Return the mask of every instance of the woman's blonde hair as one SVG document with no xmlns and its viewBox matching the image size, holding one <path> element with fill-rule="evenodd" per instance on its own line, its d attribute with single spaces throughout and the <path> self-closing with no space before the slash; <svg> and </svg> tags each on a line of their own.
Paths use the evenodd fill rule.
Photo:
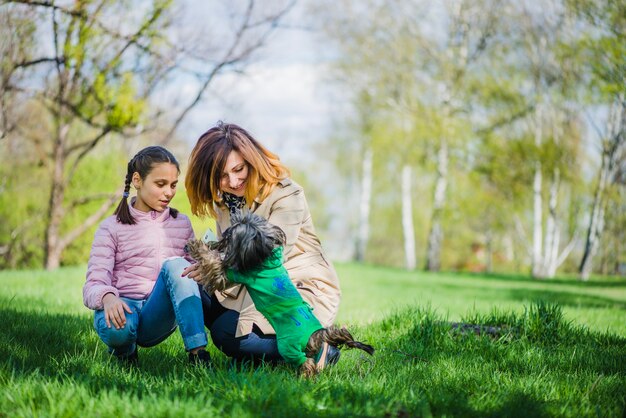
<svg viewBox="0 0 626 418">
<path fill-rule="evenodd" d="M 185 181 L 186 190 L 191 206 L 191 211 L 194 215 L 202 217 L 209 216 L 217 218 L 215 207 L 222 207 L 223 203 L 220 189 L 221 177 L 229 154 L 233 151 L 237 151 L 248 165 L 248 176 L 246 182 L 246 189 L 244 195 L 247 207 L 251 207 L 254 198 L 262 201 L 270 194 L 278 182 L 290 176 L 290 172 L 280 161 L 278 156 L 270 152 L 259 143 L 244 129 L 236 125 L 219 122 L 216 126 L 210 129 L 199 138 L 190 156 Z"/>
</svg>

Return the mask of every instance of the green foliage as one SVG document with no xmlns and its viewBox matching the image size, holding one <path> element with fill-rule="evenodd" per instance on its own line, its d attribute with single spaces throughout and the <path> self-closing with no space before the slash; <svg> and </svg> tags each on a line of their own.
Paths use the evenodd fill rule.
<svg viewBox="0 0 626 418">
<path fill-rule="evenodd" d="M 121 77 L 111 79 L 107 79 L 107 75 L 100 73 L 96 75 L 93 85 L 88 85 L 86 89 L 93 91 L 93 97 L 88 96 L 82 108 L 88 118 L 92 118 L 96 116 L 106 109 L 105 119 L 108 126 L 115 130 L 120 130 L 125 127 L 138 124 L 141 120 L 146 106 L 145 101 L 137 97 L 136 89 L 134 83 L 135 76 L 130 72 L 124 72 Z"/>
<path fill-rule="evenodd" d="M 93 330 L 92 315 L 80 303 L 80 289 L 84 281 L 84 267 L 64 268 L 52 273 L 40 271 L 0 271 L 0 311 L 5 321 L 0 322 L 0 411 L 9 416 L 131 416 L 381 416 L 619 416 L 626 405 L 623 388 L 626 383 L 626 329 L 620 313 L 626 298 L 626 282 L 617 280 L 583 283 L 562 279 L 556 282 L 539 283 L 517 276 L 436 275 L 354 265 L 341 265 L 339 269 L 344 287 L 343 318 L 354 318 L 348 324 L 354 335 L 376 347 L 373 358 L 354 351 L 344 351 L 338 364 L 312 380 L 300 379 L 286 366 L 233 364 L 213 346 L 209 347 L 215 364 L 211 370 L 189 368 L 178 332 L 156 347 L 139 350 L 140 361 L 138 369 L 125 369 L 110 358 Z M 609 308 L 602 315 L 604 321 L 614 321 L 620 331 L 603 332 L 602 320 L 587 328 L 579 326 L 581 319 L 590 318 L 585 309 L 592 306 Z M 477 334 L 451 329 L 450 320 L 497 329 L 499 334 Z M 568 294 L 557 303 L 514 299 L 515 290 L 545 297 Z M 606 299 L 592 297 L 598 291 L 608 291 Z M 515 303 L 502 306 L 500 300 L 513 298 Z M 420 299 L 406 305 L 408 294 Z M 477 303 L 471 308 L 472 295 L 483 299 Z M 445 314 L 445 304 L 456 311 Z M 577 321 L 567 319 L 576 313 Z"/>
<path fill-rule="evenodd" d="M 45 170 L 30 161 L 23 161 L 19 163 L 12 162 L 1 165 L 0 170 L 1 175 L 0 210 L 0 246 L 4 247 L 3 256 L 0 260 L 0 268 L 35 267 L 40 265 L 43 254 L 42 250 L 44 225 L 41 214 L 45 211 L 45 200 L 40 198 L 47 195 L 46 185 L 41 183 L 40 179 L 46 175 Z"/>
<path fill-rule="evenodd" d="M 110 194 L 117 193 L 121 199 L 120 191 L 123 187 L 127 161 L 126 151 L 122 149 L 116 137 L 104 143 L 98 148 L 103 152 L 95 152 L 86 157 L 84 163 L 79 166 L 67 190 L 66 201 L 70 202 L 74 201 L 78 202 L 89 196 L 97 196 L 97 199 L 75 206 L 64 218 L 61 231 L 64 233 L 73 229 L 82 223 L 84 219 L 96 212 Z M 84 264 L 88 259 L 92 241 L 97 227 L 97 223 L 70 244 L 63 253 L 62 264 L 67 266 Z M 117 203 L 110 209 L 106 216 L 112 215 Z"/>
<path fill-rule="evenodd" d="M 625 80 L 626 68 L 626 63 L 624 59 L 626 55 L 626 7 L 623 2 L 615 1 L 569 0 L 565 2 L 575 14 L 583 19 L 588 24 L 583 29 L 577 44 L 572 47 L 571 53 L 576 55 L 582 71 L 590 70 L 591 74 L 590 85 L 600 97 L 601 102 L 625 92 L 626 86 Z"/>
</svg>

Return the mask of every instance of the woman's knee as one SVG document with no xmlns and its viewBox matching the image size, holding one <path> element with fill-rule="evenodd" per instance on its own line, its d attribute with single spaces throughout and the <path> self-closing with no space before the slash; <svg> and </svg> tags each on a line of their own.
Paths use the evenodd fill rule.
<svg viewBox="0 0 626 418">
<path fill-rule="evenodd" d="M 230 357 L 238 357 L 240 353 L 239 346 L 239 342 L 235 337 L 236 328 L 238 313 L 234 311 L 227 311 L 212 322 L 210 329 L 211 337 L 214 344 L 217 347 L 225 354 Z"/>
<path fill-rule="evenodd" d="M 239 315 L 236 311 L 228 310 L 219 316 L 213 323 L 210 330 L 213 343 L 225 354 L 230 357 L 237 359 L 251 358 L 255 359 L 278 360 L 282 359 L 277 349 L 276 338 L 273 336 L 266 336 L 253 332 L 245 336 L 239 337 L 235 337 Z"/>
</svg>

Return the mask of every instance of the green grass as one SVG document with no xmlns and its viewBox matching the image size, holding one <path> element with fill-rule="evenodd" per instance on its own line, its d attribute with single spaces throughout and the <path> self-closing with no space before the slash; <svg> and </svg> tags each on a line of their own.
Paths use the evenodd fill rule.
<svg viewBox="0 0 626 418">
<path fill-rule="evenodd" d="M 310 382 L 299 378 L 287 367 L 233 365 L 213 347 L 214 370 L 194 369 L 187 365 L 178 333 L 155 348 L 140 350 L 140 368 L 127 370 L 110 359 L 92 329 L 92 314 L 82 306 L 81 291 L 85 267 L 64 268 L 52 273 L 37 271 L 2 271 L 0 279 L 0 417 L 31 416 L 71 417 L 76 416 L 431 416 L 622 416 L 626 403 L 626 280 L 613 279 L 578 283 L 574 278 L 539 282 L 520 276 L 480 276 L 476 275 L 409 273 L 400 270 L 340 263 L 338 267 L 343 293 L 339 322 L 350 325 L 356 335 L 378 348 L 372 359 L 358 352 L 344 351 L 340 363 Z M 451 331 L 448 322 L 460 320 L 499 327 L 498 336 L 479 336 Z"/>
</svg>

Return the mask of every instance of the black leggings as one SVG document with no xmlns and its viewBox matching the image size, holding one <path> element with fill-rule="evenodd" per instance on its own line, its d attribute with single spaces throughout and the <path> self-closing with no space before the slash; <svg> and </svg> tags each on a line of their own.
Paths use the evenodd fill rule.
<svg viewBox="0 0 626 418">
<path fill-rule="evenodd" d="M 209 329 L 213 342 L 223 353 L 232 358 L 238 360 L 250 359 L 254 361 L 281 361 L 282 359 L 278 351 L 275 335 L 266 335 L 254 324 L 252 333 L 239 337 L 235 337 L 239 314 L 237 311 L 227 309 L 222 306 L 214 295 L 209 295 L 201 288 L 201 297 L 202 301 L 205 326 Z"/>
</svg>

